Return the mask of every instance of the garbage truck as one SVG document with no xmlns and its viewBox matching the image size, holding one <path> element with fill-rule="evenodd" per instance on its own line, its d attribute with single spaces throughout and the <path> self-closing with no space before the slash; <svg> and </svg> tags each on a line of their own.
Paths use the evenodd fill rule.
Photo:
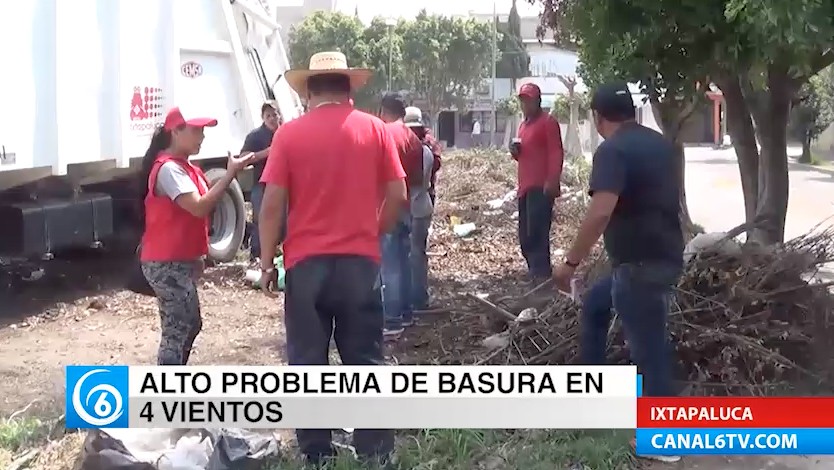
<svg viewBox="0 0 834 470">
<path fill-rule="evenodd" d="M 289 64 L 277 21 L 259 0 L 29 0 L 0 2 L 0 134 L 0 258 L 42 261 L 65 249 L 105 246 L 122 242 L 139 243 L 138 170 L 155 128 L 163 122 L 167 110 L 176 105 L 219 120 L 216 127 L 207 129 L 201 152 L 192 159 L 213 182 L 224 173 L 228 153 L 238 153 L 246 134 L 261 123 L 260 110 L 266 100 L 275 102 L 285 122 L 303 112 L 299 98 L 282 78 Z M 251 169 L 240 174 L 211 216 L 209 257 L 220 262 L 233 260 L 241 245 L 246 225 L 245 199 L 253 183 Z"/>
</svg>

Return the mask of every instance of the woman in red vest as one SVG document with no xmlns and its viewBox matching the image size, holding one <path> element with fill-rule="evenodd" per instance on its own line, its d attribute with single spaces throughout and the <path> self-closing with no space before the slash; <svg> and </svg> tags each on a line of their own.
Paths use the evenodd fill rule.
<svg viewBox="0 0 834 470">
<path fill-rule="evenodd" d="M 156 131 L 142 162 L 145 185 L 144 206 L 144 228 L 140 257 L 143 273 L 158 298 L 161 322 L 161 339 L 158 354 L 158 365 L 186 365 L 193 343 L 202 326 L 199 302 L 195 280 L 201 275 L 208 250 L 208 217 L 240 170 L 249 164 L 253 153 L 239 158 L 230 155 L 225 175 L 210 187 L 202 171 L 187 159 L 198 153 L 204 138 L 204 128 L 216 126 L 218 120 L 207 118 L 186 119 L 178 108 L 173 108 L 167 115 L 163 126 Z"/>
</svg>

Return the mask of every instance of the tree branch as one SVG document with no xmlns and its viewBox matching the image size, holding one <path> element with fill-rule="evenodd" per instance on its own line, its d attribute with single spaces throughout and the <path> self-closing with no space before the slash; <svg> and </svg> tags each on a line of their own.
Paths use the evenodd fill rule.
<svg viewBox="0 0 834 470">
<path fill-rule="evenodd" d="M 834 63 L 834 49 L 829 49 L 815 56 L 809 61 L 810 70 L 808 74 L 802 74 L 792 79 L 791 84 L 794 90 L 797 90 L 812 77 L 828 66 Z"/>
</svg>

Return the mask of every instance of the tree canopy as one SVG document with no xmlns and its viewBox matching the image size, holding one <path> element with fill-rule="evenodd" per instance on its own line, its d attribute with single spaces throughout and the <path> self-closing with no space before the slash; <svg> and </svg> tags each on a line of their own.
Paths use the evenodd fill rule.
<svg viewBox="0 0 834 470">
<path fill-rule="evenodd" d="M 293 67 L 306 67 L 309 57 L 317 51 L 338 50 L 345 53 L 351 66 L 371 68 L 376 74 L 369 85 L 355 96 L 356 104 L 367 109 L 375 106 L 377 97 L 387 89 L 390 73 L 392 89 L 408 91 L 413 98 L 423 98 L 432 112 L 455 105 L 460 106 L 488 73 L 491 62 L 491 25 L 471 19 L 454 18 L 420 12 L 413 20 L 400 20 L 396 26 L 388 27 L 382 18 L 375 18 L 366 28 L 356 17 L 337 12 L 317 11 L 293 27 L 290 33 L 289 48 Z M 392 65 L 389 71 L 389 53 Z"/>
<path fill-rule="evenodd" d="M 520 20 L 515 0 L 513 2 L 506 25 L 502 25 L 500 47 L 501 55 L 496 67 L 496 76 L 499 78 L 508 78 L 514 81 L 526 77 L 530 75 L 530 58 L 522 38 Z"/>
<path fill-rule="evenodd" d="M 748 221 L 767 219 L 769 223 L 751 234 L 758 242 L 773 243 L 783 241 L 788 195 L 787 124 L 790 105 L 809 78 L 834 60 L 834 0 L 799 0 L 788 2 L 764 2 L 749 0 L 581 0 L 529 0 L 543 5 L 542 23 L 558 38 L 570 41 L 578 47 L 583 65 L 583 77 L 590 85 L 616 77 L 638 83 L 648 95 L 665 133 L 674 140 L 680 125 L 711 83 L 717 85 L 726 99 L 728 127 L 738 158 Z"/>
</svg>

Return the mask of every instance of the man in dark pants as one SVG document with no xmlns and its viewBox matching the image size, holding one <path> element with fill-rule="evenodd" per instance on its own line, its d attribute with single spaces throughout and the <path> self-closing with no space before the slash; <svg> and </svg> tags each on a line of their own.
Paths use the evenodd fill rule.
<svg viewBox="0 0 834 470">
<path fill-rule="evenodd" d="M 381 271 L 382 295 L 385 314 L 385 324 L 384 335 L 387 340 L 398 340 L 405 327 L 413 325 L 413 309 L 411 303 L 411 296 L 412 279 L 410 265 L 411 214 L 410 207 L 405 207 L 398 222 L 392 231 L 382 236 L 382 260 Z M 405 99 L 399 93 L 386 93 L 381 100 L 379 117 L 385 122 L 389 133 L 394 140 L 406 177 L 407 190 L 410 196 L 413 188 L 423 186 L 423 146 L 419 139 L 403 122 L 406 112 Z"/>
<path fill-rule="evenodd" d="M 598 132 L 605 140 L 595 152 L 589 190 L 592 200 L 575 242 L 563 261 L 555 270 L 554 278 L 559 288 L 567 292 L 574 272 L 603 232 L 605 247 L 613 267 L 612 274 L 599 280 L 587 293 L 584 301 L 581 325 L 581 355 L 584 362 L 590 364 L 605 364 L 607 335 L 614 308 L 622 322 L 633 360 L 643 375 L 644 396 L 673 396 L 672 355 L 666 327 L 671 295 L 681 273 L 684 246 L 679 216 L 679 184 L 675 168 L 675 153 L 672 144 L 659 133 L 636 123 L 634 103 L 625 82 L 603 85 L 594 92 L 591 104 Z M 666 456 L 652 458 L 675 462 L 680 458 Z"/>
<path fill-rule="evenodd" d="M 560 127 L 557 121 L 541 109 L 541 90 L 534 84 L 524 84 L 519 93 L 524 119 L 519 128 L 517 141 L 511 144 L 510 150 L 513 158 L 518 161 L 518 183 L 519 239 L 521 251 L 527 263 L 529 277 L 536 282 L 548 279 L 551 274 L 550 243 L 550 232 L 554 199 L 561 195 L 560 182 L 563 166 L 563 151 Z"/>
<path fill-rule="evenodd" d="M 266 186 L 260 217 L 262 288 L 269 296 L 277 275 L 271 263 L 280 228 L 284 225 L 283 204 L 289 202 L 287 233 L 284 249 L 286 281 L 284 314 L 289 364 L 294 365 L 326 365 L 332 335 L 344 365 L 383 365 L 383 310 L 378 286 L 380 255 L 380 235 L 390 230 L 398 220 L 406 200 L 405 174 L 393 139 L 383 121 L 369 114 L 355 110 L 349 102 L 350 95 L 369 80 L 371 73 L 368 69 L 348 69 L 344 55 L 335 51 L 312 55 L 309 70 L 291 70 L 284 75 L 289 85 L 308 100 L 309 112 L 299 118 L 285 123 L 275 134 L 262 180 Z M 366 458 L 385 460 L 393 449 L 393 432 L 389 430 L 355 430 L 354 443 L 357 453 Z M 329 430 L 296 430 L 300 450 L 311 461 L 320 462 L 335 454 Z"/>
<path fill-rule="evenodd" d="M 255 153 L 253 168 L 254 176 L 254 183 L 251 190 L 250 199 L 253 209 L 253 221 L 250 242 L 250 260 L 255 261 L 260 253 L 260 248 L 258 230 L 258 216 L 263 196 L 264 186 L 260 181 L 266 162 L 271 142 L 275 131 L 281 124 L 279 115 L 274 104 L 267 102 L 262 105 L 261 109 L 262 125 L 251 131 L 246 137 L 240 154 Z"/>
</svg>

